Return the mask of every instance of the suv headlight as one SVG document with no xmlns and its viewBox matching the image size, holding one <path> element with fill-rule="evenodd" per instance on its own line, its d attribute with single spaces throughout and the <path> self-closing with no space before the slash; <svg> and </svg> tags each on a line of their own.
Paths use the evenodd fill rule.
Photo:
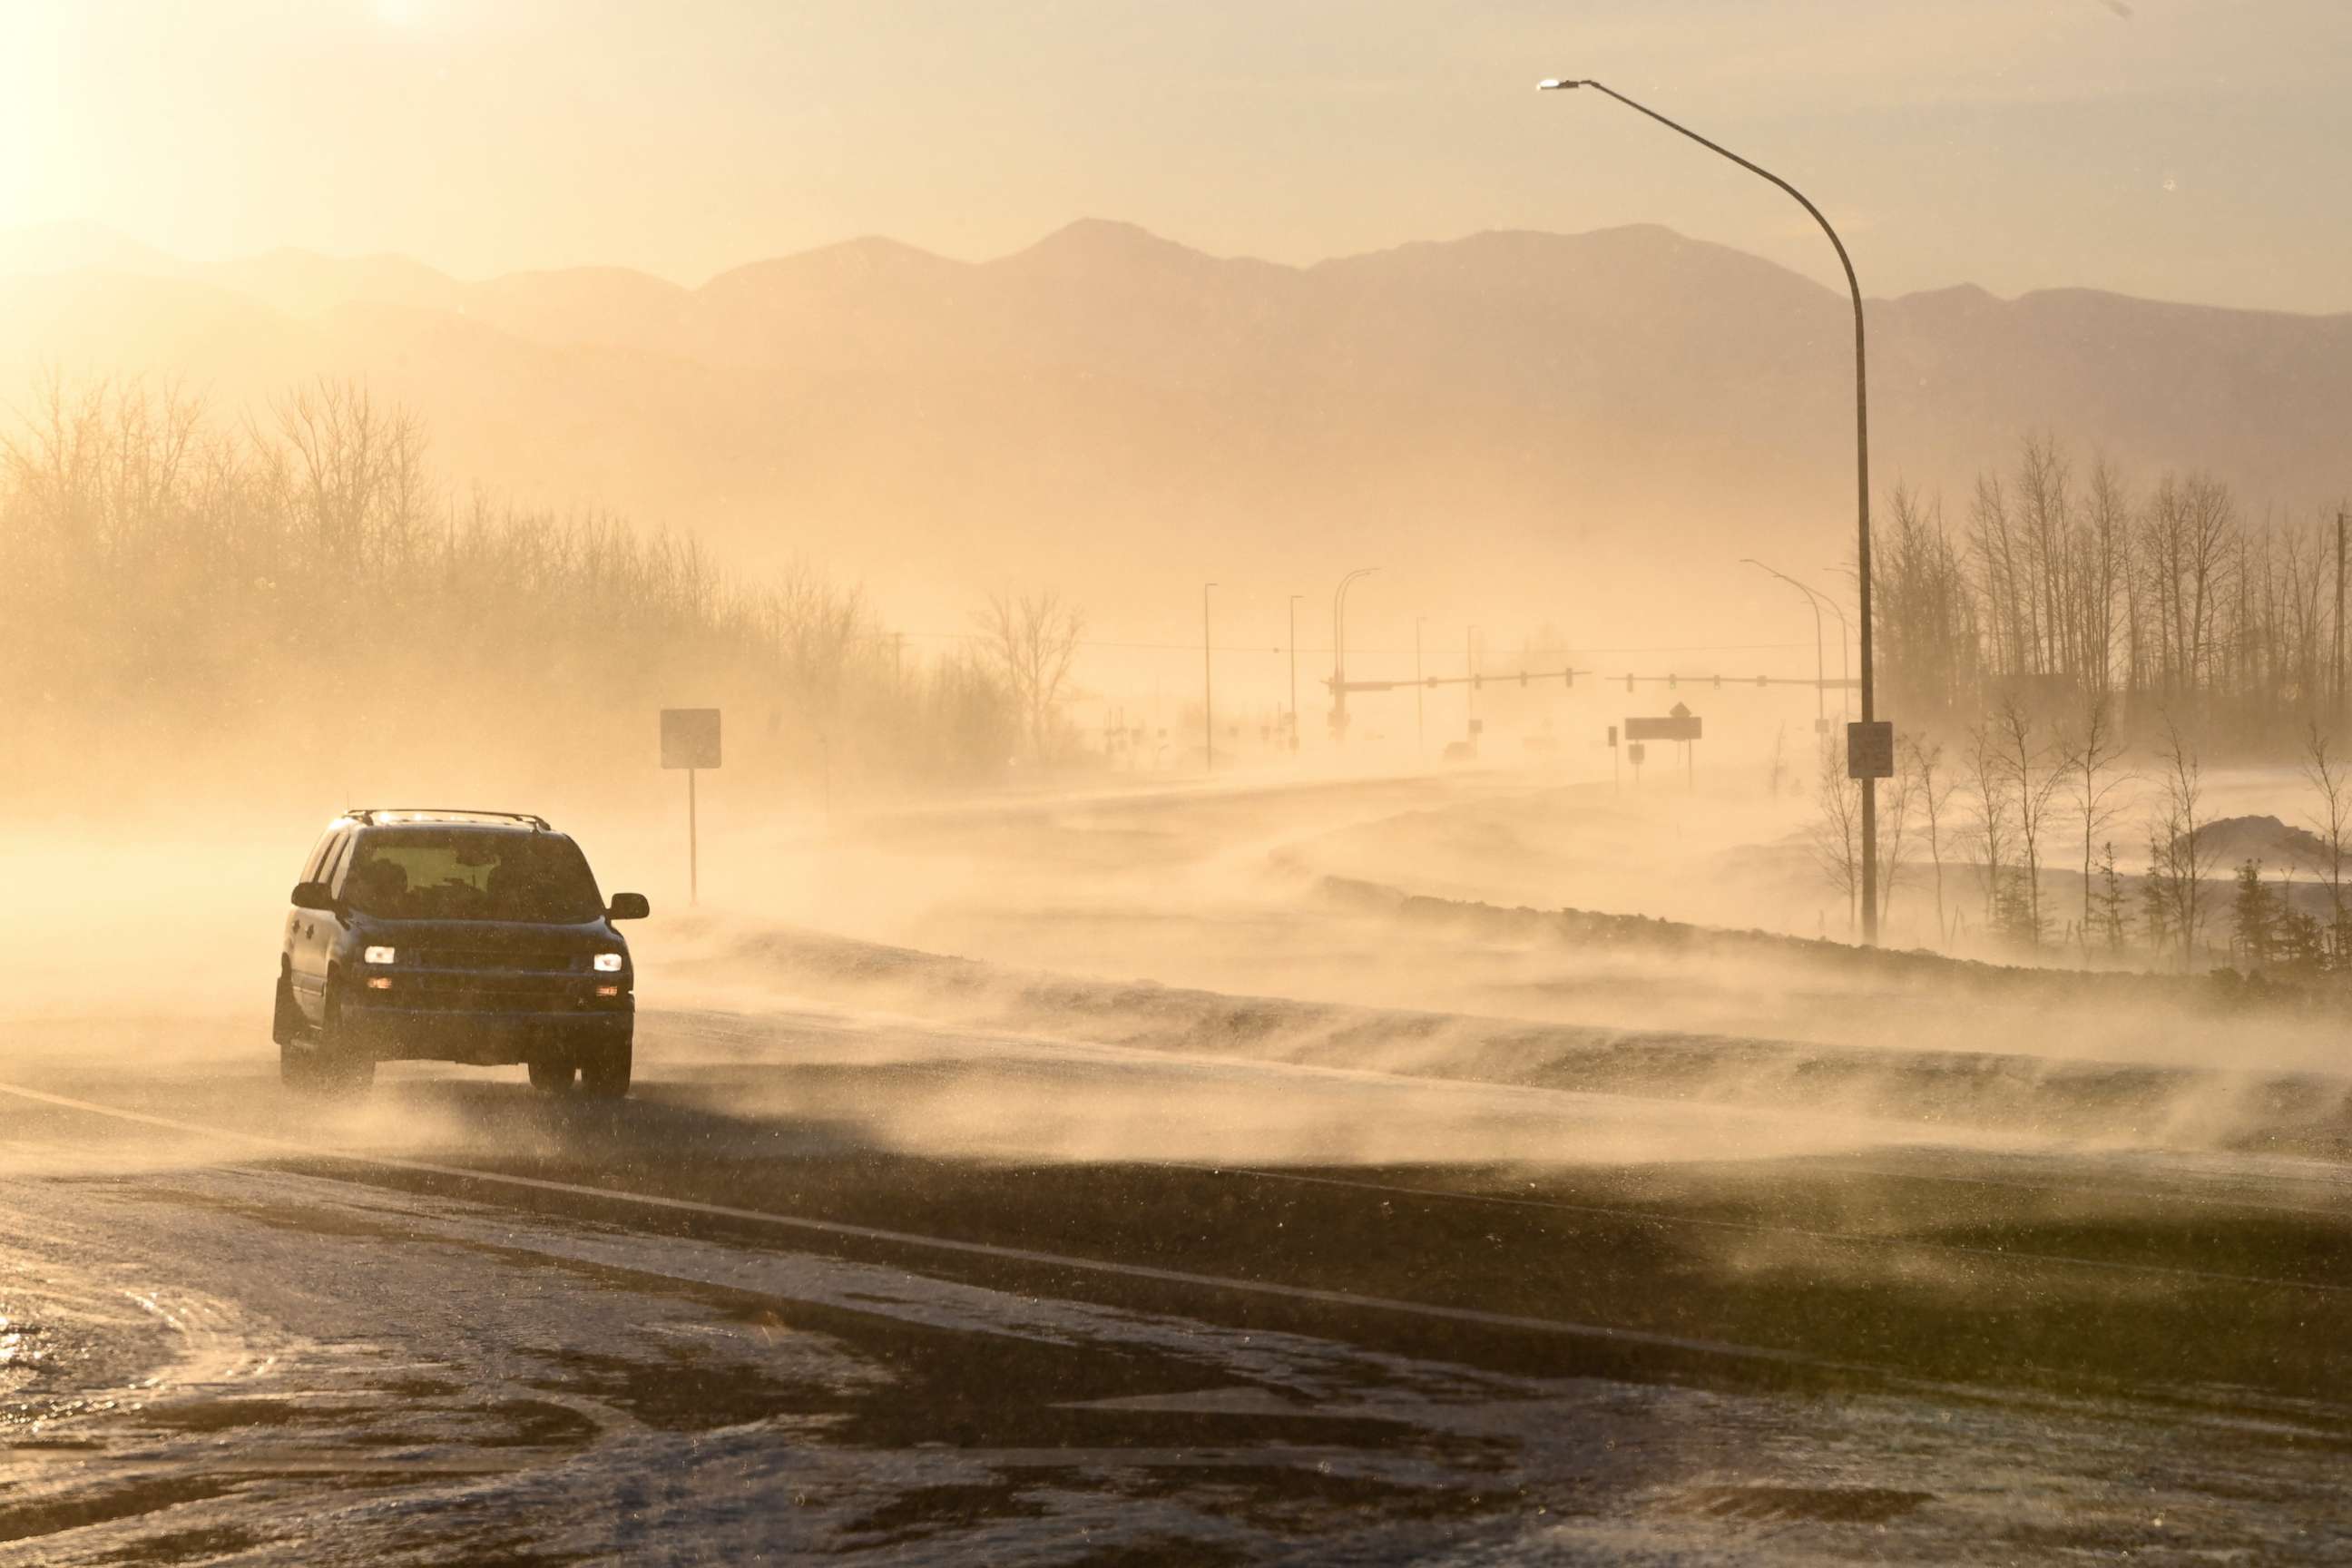
<svg viewBox="0 0 2352 1568">
<path fill-rule="evenodd" d="M 363 961 L 370 964 L 389 965 L 394 963 L 396 957 L 396 948 L 389 945 L 371 945 L 363 950 Z"/>
<path fill-rule="evenodd" d="M 624 954 L 615 952 L 595 953 L 593 963 L 593 971 L 600 973 L 616 973 L 622 970 L 625 961 Z"/>
</svg>

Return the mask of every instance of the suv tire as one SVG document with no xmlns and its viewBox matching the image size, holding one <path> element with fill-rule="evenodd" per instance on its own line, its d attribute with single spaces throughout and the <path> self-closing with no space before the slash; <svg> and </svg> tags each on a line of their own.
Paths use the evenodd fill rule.
<svg viewBox="0 0 2352 1568">
<path fill-rule="evenodd" d="M 299 1043 L 303 1025 L 292 994 L 289 980 L 282 973 L 276 987 L 273 1007 L 272 1038 L 278 1046 L 281 1084 L 289 1089 L 306 1090 L 313 1087 L 316 1076 L 315 1053 Z"/>
<path fill-rule="evenodd" d="M 316 1051 L 310 1068 L 314 1086 L 332 1095 L 362 1095 L 372 1087 L 376 1065 L 373 1058 L 354 1049 L 342 1021 L 343 1005 L 340 987 L 331 980 L 325 994 Z"/>
<path fill-rule="evenodd" d="M 545 1093 L 565 1093 L 572 1089 L 577 1072 L 576 1065 L 568 1058 L 530 1059 L 526 1065 L 530 1084 L 533 1089 Z"/>
<path fill-rule="evenodd" d="M 579 1067 L 583 1091 L 592 1099 L 618 1100 L 626 1097 L 630 1087 L 633 1063 L 633 1047 L 631 1042 L 625 1041 L 583 1057 Z"/>
</svg>

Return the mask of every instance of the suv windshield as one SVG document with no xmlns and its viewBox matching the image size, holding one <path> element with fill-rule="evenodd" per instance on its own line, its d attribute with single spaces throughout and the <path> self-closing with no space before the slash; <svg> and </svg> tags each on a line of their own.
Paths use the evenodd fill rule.
<svg viewBox="0 0 2352 1568">
<path fill-rule="evenodd" d="M 351 909 L 382 918 L 577 922 L 593 919 L 603 911 L 603 901 L 583 857 L 571 839 L 552 835 L 422 828 L 375 829 L 362 836 L 340 892 Z"/>
</svg>

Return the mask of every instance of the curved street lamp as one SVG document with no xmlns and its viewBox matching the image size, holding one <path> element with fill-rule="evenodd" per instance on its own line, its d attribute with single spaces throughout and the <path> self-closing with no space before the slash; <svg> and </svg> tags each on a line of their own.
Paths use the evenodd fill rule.
<svg viewBox="0 0 2352 1568">
<path fill-rule="evenodd" d="M 1343 578 L 1335 592 L 1334 609 L 1334 674 L 1332 679 L 1333 706 L 1332 728 L 1335 740 L 1344 741 L 1348 722 L 1345 679 L 1345 637 L 1344 616 L 1346 599 L 1349 586 L 1357 580 L 1378 571 L 1378 566 L 1354 569 Z"/>
<path fill-rule="evenodd" d="M 1218 584 L 1212 582 L 1202 584 L 1203 628 L 1204 713 L 1204 773 L 1213 773 L 1213 680 L 1210 593 Z"/>
<path fill-rule="evenodd" d="M 1618 101 L 1772 184 L 1801 205 L 1818 225 L 1834 247 L 1848 284 L 1853 318 L 1858 525 L 1858 560 L 1862 720 L 1866 725 L 1874 721 L 1873 666 L 1865 333 L 1863 301 L 1853 268 L 1840 237 L 1817 206 L 1787 180 L 1639 102 L 1591 79 L 1554 78 L 1538 82 L 1538 90 L 1591 89 Z M 1875 777 L 1864 777 L 1862 783 L 1862 858 L 1864 942 L 1874 945 L 1877 939 Z"/>
<path fill-rule="evenodd" d="M 1806 584 L 1752 558 L 1742 557 L 1742 563 L 1754 566 L 1798 589 L 1805 597 L 1816 622 L 1817 708 L 1817 722 L 1825 721 L 1825 676 L 1822 650 L 1822 632 L 1820 597 Z"/>
</svg>

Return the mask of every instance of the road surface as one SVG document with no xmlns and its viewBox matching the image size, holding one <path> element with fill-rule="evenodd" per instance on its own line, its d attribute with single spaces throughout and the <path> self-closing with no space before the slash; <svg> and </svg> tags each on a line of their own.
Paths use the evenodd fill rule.
<svg viewBox="0 0 2352 1568">
<path fill-rule="evenodd" d="M 1726 1108 L 1117 1048 L 814 1010 L 648 1014 L 644 1091 L 619 1107 L 538 1097 L 513 1075 L 389 1068 L 367 1104 L 323 1110 L 283 1095 L 239 1023 L 23 1026 L 0 1098 L 0 1163 L 12 1218 L 0 1262 L 0 1560 L 35 1563 L 734 1562 L 1771 1561 L 2342 1560 L 2352 1551 L 2352 1225 L 2344 1168 L 2306 1159 L 1968 1147 L 1845 1126 L 1815 1154 L 1742 1153 L 1754 1115 Z M 1136 1128 L 1206 1105 L 1260 1107 L 1288 1131 L 1282 1162 L 1245 1165 L 1060 1148 L 1071 1101 Z M 1387 1161 L 1382 1129 L 1507 1158 Z M 961 1137 L 910 1138 L 900 1108 L 971 1107 Z M 1653 1153 L 1609 1158 L 1638 1131 Z"/>
</svg>

